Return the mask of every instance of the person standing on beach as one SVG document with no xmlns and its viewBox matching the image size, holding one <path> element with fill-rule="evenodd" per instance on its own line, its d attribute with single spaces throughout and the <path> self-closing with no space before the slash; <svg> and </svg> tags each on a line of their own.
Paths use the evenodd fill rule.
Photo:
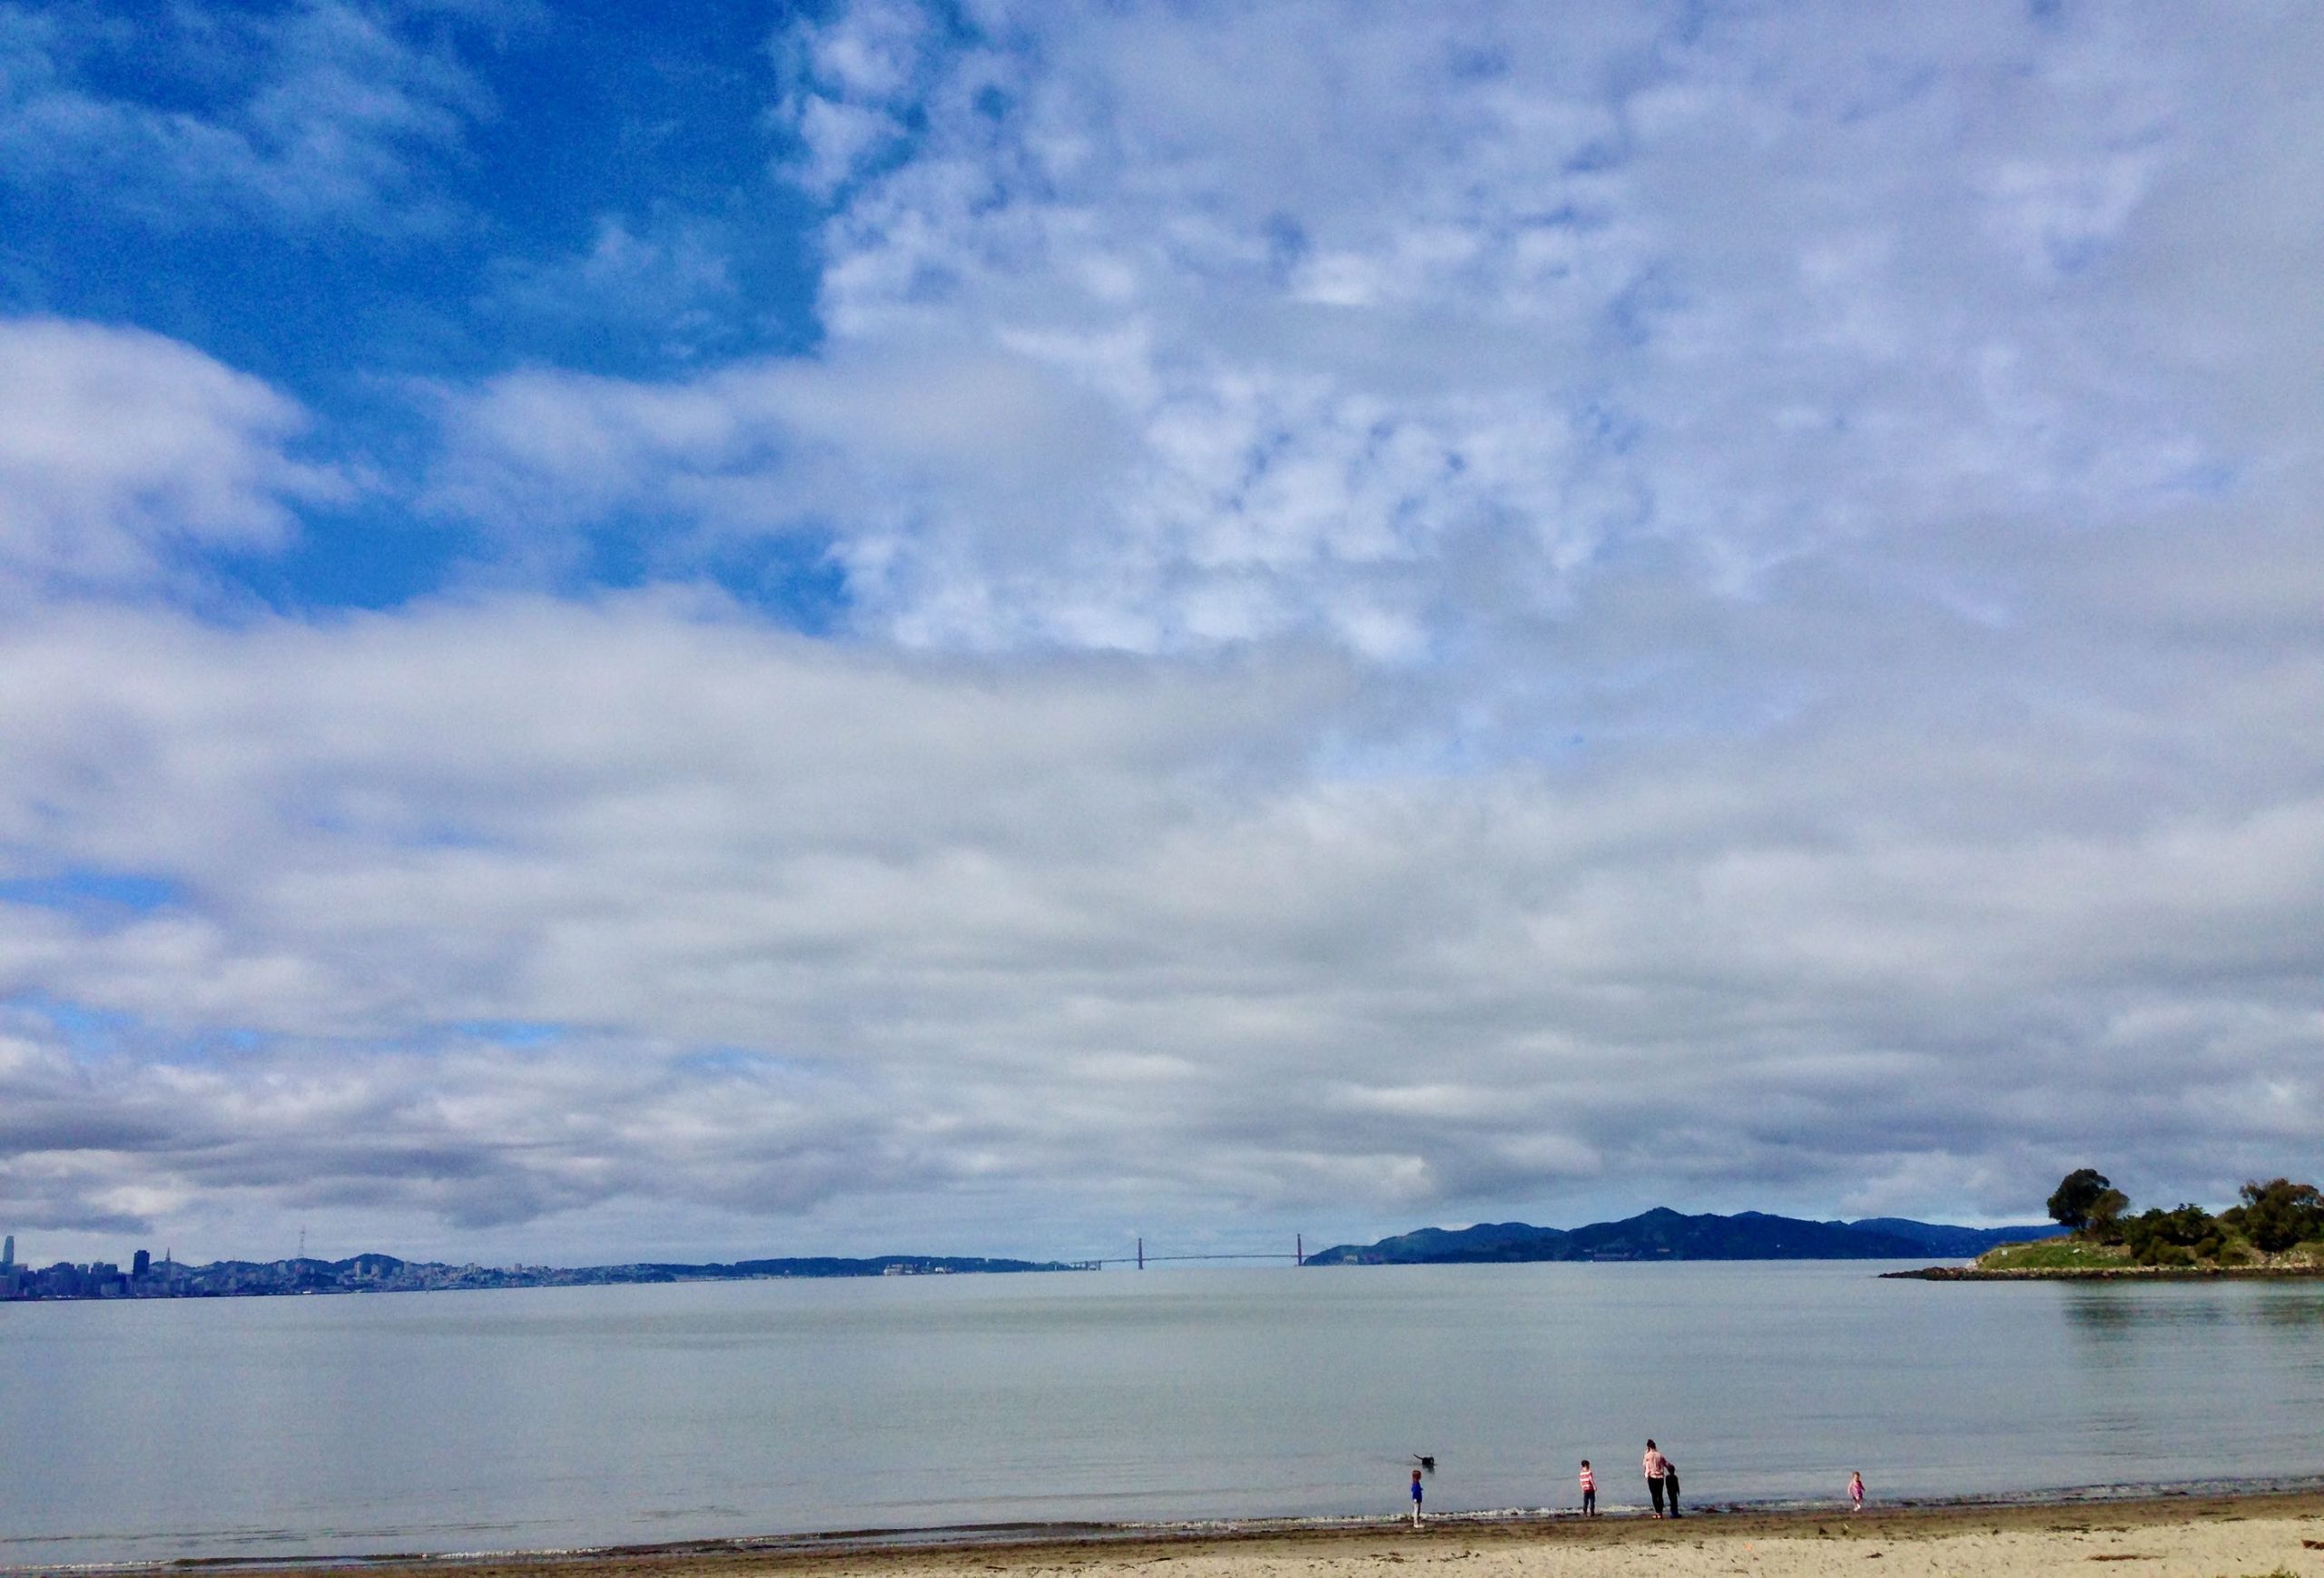
<svg viewBox="0 0 2324 1578">
<path fill-rule="evenodd" d="M 1665 1496 L 1669 1515 L 1674 1519 L 1681 1516 L 1679 1509 L 1679 1477 L 1675 1464 L 1666 1456 L 1664 1460 L 1664 1476 Z"/>
<path fill-rule="evenodd" d="M 1589 1459 L 1581 1460 L 1579 1477 L 1582 1514 L 1586 1516 L 1596 1516 L 1596 1485 L 1594 1473 Z"/>
<path fill-rule="evenodd" d="M 1422 1469 L 1414 1468 L 1411 1474 L 1410 1494 L 1413 1526 L 1416 1529 L 1422 1525 L 1423 1494 Z"/>
<path fill-rule="evenodd" d="M 1851 1514 L 1862 1511 L 1865 1494 L 1865 1486 L 1860 1473 L 1852 1471 L 1847 1486 Z"/>
<path fill-rule="evenodd" d="M 1652 1516 L 1659 1519 L 1663 1516 L 1665 1478 L 1668 1469 L 1668 1463 L 1652 1438 L 1648 1438 L 1642 1463 L 1642 1467 L 1652 1504 Z"/>
</svg>

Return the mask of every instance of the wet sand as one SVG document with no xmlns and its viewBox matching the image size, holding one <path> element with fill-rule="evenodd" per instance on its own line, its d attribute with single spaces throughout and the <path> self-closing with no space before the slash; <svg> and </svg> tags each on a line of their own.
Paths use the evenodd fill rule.
<svg viewBox="0 0 2324 1578">
<path fill-rule="evenodd" d="M 866 1544 L 846 1539 L 736 1541 L 565 1554 L 384 1560 L 356 1564 L 364 1578 L 408 1578 L 455 1570 L 465 1578 L 1420 1578 L 1417 1569 L 1452 1564 L 1445 1578 L 2000 1578 L 2005 1574 L 2118 1574 L 2122 1578 L 2324 1578 L 2324 1492 L 2054 1504 L 1882 1509 L 1707 1512 L 1659 1522 L 1630 1513 L 1585 1521 L 1571 1516 L 1484 1521 L 1448 1518 L 1414 1532 L 1406 1524 L 1130 1535 L 1113 1531 L 1047 1529 L 1023 1538 L 990 1534 L 968 1543 Z M 310 1569 L 347 1578 L 348 1564 Z"/>
</svg>

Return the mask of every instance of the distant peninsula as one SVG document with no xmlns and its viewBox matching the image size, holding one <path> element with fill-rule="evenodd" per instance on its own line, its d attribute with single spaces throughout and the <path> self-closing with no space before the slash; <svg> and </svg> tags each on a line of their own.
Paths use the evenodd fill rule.
<svg viewBox="0 0 2324 1578">
<path fill-rule="evenodd" d="M 340 1260 L 298 1257 L 269 1262 L 227 1261 L 189 1266 L 139 1251 L 128 1270 L 107 1261 L 81 1265 L 64 1262 L 40 1268 L 13 1264 L 14 1238 L 0 1266 L 0 1299 L 50 1299 L 249 1297 L 769 1279 L 1052 1272 L 1087 1268 L 1065 1262 L 962 1257 L 894 1255 L 863 1258 L 823 1257 L 762 1258 L 726 1263 L 645 1262 L 580 1267 L 536 1266 L 494 1267 L 408 1261 L 387 1254 L 369 1253 Z"/>
<path fill-rule="evenodd" d="M 1659 1207 L 1629 1218 L 1566 1229 L 1513 1222 L 1476 1225 L 1461 1229 L 1423 1228 L 1364 1245 L 1339 1245 L 1306 1257 L 1309 1267 L 1418 1264 L 1602 1261 L 1752 1260 L 1968 1258 L 2001 1244 L 2052 1238 L 2067 1231 L 2056 1222 L 1981 1228 L 1891 1218 L 1817 1221 L 1759 1213 L 1687 1215 Z"/>
</svg>

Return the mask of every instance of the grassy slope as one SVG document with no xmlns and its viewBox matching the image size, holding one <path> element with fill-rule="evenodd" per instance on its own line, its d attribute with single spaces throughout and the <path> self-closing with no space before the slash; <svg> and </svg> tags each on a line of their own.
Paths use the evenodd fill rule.
<svg viewBox="0 0 2324 1578">
<path fill-rule="evenodd" d="M 2104 1246 L 2063 1238 L 2000 1246 L 1981 1256 L 1974 1264 L 1983 1270 L 2097 1270 L 2119 1267 L 2134 1268 L 2137 1263 L 2128 1249 L 2121 1246 Z M 2255 1252 L 2239 1235 L 2230 1239 L 2230 1248 L 2242 1250 L 2242 1268 L 2299 1269 L 2324 1265 L 2324 1244 L 2310 1240 L 2277 1256 Z"/>
<path fill-rule="evenodd" d="M 2049 1240 L 1998 1246 L 1980 1257 L 1975 1263 L 1980 1269 L 2084 1269 L 2129 1266 L 2134 1263 L 2128 1250 L 2121 1246 L 2103 1246 L 2066 1239 Z"/>
</svg>

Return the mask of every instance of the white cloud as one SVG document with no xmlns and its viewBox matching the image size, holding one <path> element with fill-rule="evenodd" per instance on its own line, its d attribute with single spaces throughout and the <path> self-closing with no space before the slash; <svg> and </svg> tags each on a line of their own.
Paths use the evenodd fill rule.
<svg viewBox="0 0 2324 1578">
<path fill-rule="evenodd" d="M 495 318 L 565 332 L 600 335 L 619 330 L 650 335 L 665 354 L 684 362 L 730 330 L 728 317 L 743 300 L 730 261 L 731 240 L 718 225 L 697 217 L 656 212 L 635 225 L 621 214 L 600 214 L 586 250 L 548 260 L 502 259 L 494 265 L 479 305 Z"/>
<path fill-rule="evenodd" d="M 0 998 L 19 1001 L 5 1198 L 19 1221 L 93 1230 L 135 1214 L 188 1242 L 266 1208 L 318 1211 L 344 1238 L 603 1243 L 648 1201 L 664 1238 L 729 1253 L 773 1229 L 830 1248 L 885 1219 L 955 1248 L 1069 1248 L 1136 1224 L 1216 1218 L 1373 1229 L 1478 1208 L 1561 1218 L 1649 1203 L 2015 1213 L 2070 1161 L 2093 1155 L 2146 1187 L 2216 1196 L 2317 1119 L 2324 815 L 2315 730 L 2263 735 L 2250 721 L 2324 714 L 2324 670 L 2199 645 L 2141 705 L 2029 706 L 2000 686 L 2034 648 L 1957 646 L 1954 705 L 1929 702 L 1912 660 L 1753 738 L 1601 750 L 1564 764 L 1316 778 L 1318 754 L 1427 728 L 1346 664 L 1281 655 L 1237 665 L 909 658 L 766 634 L 722 609 L 660 596 L 583 607 L 524 598 L 223 632 L 155 613 L 67 611 L 17 623 L 0 646 L 0 849 L 38 849 L 49 869 L 144 873 L 170 895 L 141 912 L 0 902 Z M 44 1001 L 112 1026 L 94 1040 Z"/>
<path fill-rule="evenodd" d="M 181 343 L 141 331 L 49 319 L 0 320 L 0 406 L 11 414 L 0 429 L 0 585 L 123 587 L 153 583 L 193 548 L 266 549 L 278 546 L 295 529 L 291 503 L 337 497 L 347 484 L 328 469 L 295 459 L 287 449 L 309 423 L 300 406 L 258 380 L 233 370 Z"/>
<path fill-rule="evenodd" d="M 1807 18 L 1474 7 L 1455 17 L 1319 6 L 1214 10 L 988 5 L 956 36 L 911 7 L 881 3 L 794 25 L 779 40 L 807 190 L 829 199 L 819 354 L 644 387 L 517 374 L 459 405 L 443 498 L 517 531 L 639 504 L 725 533 L 792 529 L 807 516 L 835 536 L 860 629 L 931 648 L 1093 647 L 1165 652 L 1315 636 L 1393 664 L 1445 659 L 1505 614 L 1554 620 L 1587 581 L 1640 552 L 1674 551 L 1705 584 L 1738 597 L 1798 559 L 2004 518 L 2034 537 L 2127 524 L 2286 462 L 2283 443 L 2240 420 L 2234 379 L 2153 311 L 2157 251 L 2203 209 L 2218 250 L 2290 256 L 2264 201 L 2225 214 L 2196 179 L 2224 144 L 2299 161 L 2307 106 L 2297 91 L 2222 92 L 2290 47 L 2298 16 L 2248 15 L 2241 26 L 1931 13 L 1898 27 L 1840 8 Z M 611 407 L 688 415 L 698 434 L 553 452 L 530 436 L 602 431 Z M 2288 272 L 2252 311 L 2316 327 L 2312 298 Z M 517 402 L 527 413 L 518 438 L 493 414 Z"/>
<path fill-rule="evenodd" d="M 67 25 L 59 9 L 11 5 L 0 8 L 0 180 L 98 200 L 170 230 L 244 223 L 254 216 L 301 225 L 328 222 L 392 230 L 438 222 L 445 211 L 419 177 L 426 161 L 454 146 L 492 104 L 474 76 L 439 44 L 405 35 L 392 16 L 364 5 L 317 0 L 249 15 L 199 8 L 163 9 L 100 28 Z M 114 70 L 177 93 L 117 95 L 101 85 Z"/>
<path fill-rule="evenodd" d="M 770 118 L 795 140 L 799 153 L 783 165 L 785 173 L 810 192 L 827 198 L 902 143 L 909 132 L 901 117 L 921 73 L 921 62 L 933 25 L 922 8 L 908 0 L 852 0 L 827 21 L 794 23 L 778 35 L 772 45 L 775 62 L 788 86 Z"/>
</svg>

